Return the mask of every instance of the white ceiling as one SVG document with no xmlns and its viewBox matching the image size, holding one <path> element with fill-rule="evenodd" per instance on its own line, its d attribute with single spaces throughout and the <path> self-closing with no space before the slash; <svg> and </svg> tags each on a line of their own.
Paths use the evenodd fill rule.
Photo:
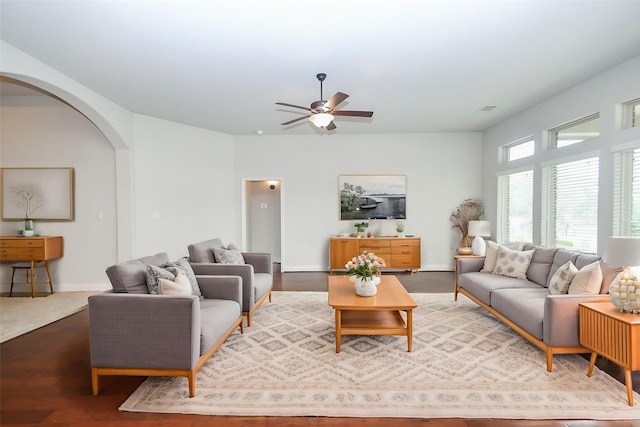
<svg viewBox="0 0 640 427">
<path fill-rule="evenodd" d="M 338 108 L 375 111 L 372 119 L 337 117 L 335 134 L 459 131 L 482 131 L 550 97 L 640 54 L 640 1 L 552 1 L 536 0 L 489 1 L 297 0 L 159 1 L 0 1 L 0 38 L 133 112 L 236 135 L 254 134 L 258 129 L 267 134 L 321 134 L 306 119 L 286 128 L 279 124 L 297 117 L 305 111 L 276 106 L 277 101 L 306 106 L 321 98 L 316 73 L 325 72 L 324 100 L 338 91 L 351 95 Z M 498 107 L 491 111 L 480 111 L 489 104 Z"/>
</svg>

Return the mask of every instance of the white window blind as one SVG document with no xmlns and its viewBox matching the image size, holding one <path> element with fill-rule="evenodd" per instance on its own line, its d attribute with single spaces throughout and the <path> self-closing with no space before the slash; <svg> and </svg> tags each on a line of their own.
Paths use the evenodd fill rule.
<svg viewBox="0 0 640 427">
<path fill-rule="evenodd" d="M 557 247 L 565 247 L 586 252 L 596 253 L 597 249 L 599 159 L 596 157 L 545 167 L 542 172 L 542 206 L 541 243 L 546 246 Z"/>
<path fill-rule="evenodd" d="M 496 239 L 501 242 L 519 241 L 532 242 L 532 224 L 533 178 L 533 170 L 527 171 L 500 176 L 498 180 L 499 190 L 499 199 L 497 232 L 498 232 Z"/>
<path fill-rule="evenodd" d="M 614 218 L 613 229 L 615 235 L 624 236 L 640 237 L 640 148 L 637 149 L 621 151 L 614 154 L 614 206 L 613 212 Z"/>
</svg>

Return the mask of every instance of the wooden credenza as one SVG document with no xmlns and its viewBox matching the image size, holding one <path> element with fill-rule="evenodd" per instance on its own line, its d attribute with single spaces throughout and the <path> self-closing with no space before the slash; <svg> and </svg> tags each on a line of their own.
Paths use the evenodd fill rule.
<svg viewBox="0 0 640 427">
<path fill-rule="evenodd" d="M 44 261 L 48 276 L 51 293 L 53 293 L 53 285 L 49 268 L 48 260 L 63 257 L 63 236 L 44 236 L 32 237 L 10 236 L 0 236 L 0 262 L 30 262 L 31 293 L 33 298 L 34 294 L 34 270 L 36 262 Z"/>
<path fill-rule="evenodd" d="M 371 252 L 384 259 L 388 268 L 411 270 L 413 272 L 418 271 L 421 265 L 421 242 L 420 238 L 384 237 L 370 238 L 332 237 L 330 240 L 330 271 L 344 269 L 347 262 L 364 251 Z"/>
</svg>

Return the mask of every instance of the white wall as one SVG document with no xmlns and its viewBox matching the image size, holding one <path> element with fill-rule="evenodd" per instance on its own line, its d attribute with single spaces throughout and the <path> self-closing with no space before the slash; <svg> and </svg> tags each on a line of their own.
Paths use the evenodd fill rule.
<svg viewBox="0 0 640 427">
<path fill-rule="evenodd" d="M 377 135 L 336 135 L 283 136 L 262 135 L 235 137 L 235 177 L 238 187 L 243 179 L 265 176 L 276 176 L 282 178 L 282 209 L 284 233 L 282 271 L 304 271 L 327 270 L 329 259 L 328 238 L 342 232 L 353 232 L 353 222 L 339 220 L 338 174 L 403 174 L 407 176 L 407 208 L 406 233 L 413 233 L 422 238 L 422 269 L 429 270 L 452 269 L 453 257 L 461 236 L 450 228 L 449 216 L 454 208 L 467 198 L 481 196 L 481 164 L 477 161 L 481 154 L 482 146 L 481 135 L 476 133 L 387 134 Z M 381 226 L 381 221 L 371 221 L 374 232 Z M 236 226 L 239 234 L 242 225 L 238 222 Z M 237 200 L 239 211 L 242 200 Z"/>
<path fill-rule="evenodd" d="M 598 247 L 598 253 L 602 254 L 607 237 L 612 234 L 613 210 L 612 212 L 613 169 L 611 152 L 613 148 L 628 144 L 640 146 L 640 127 L 621 130 L 621 104 L 640 97 L 640 56 L 639 56 L 552 98 L 486 131 L 483 137 L 484 142 L 483 159 L 484 168 L 482 177 L 483 185 L 482 192 L 486 205 L 486 213 L 492 224 L 494 236 L 496 227 L 497 185 L 497 173 L 534 164 L 534 242 L 538 242 L 541 219 L 539 198 L 541 189 L 540 172 L 541 164 L 561 158 L 567 158 L 589 152 L 597 152 L 600 160 Z M 545 150 L 547 130 L 594 113 L 600 113 L 601 123 L 601 131 L 600 136 L 581 143 L 554 150 Z M 534 136 L 536 144 L 536 154 L 532 157 L 504 164 L 498 162 L 498 153 L 501 146 L 529 136 Z"/>
<path fill-rule="evenodd" d="M 103 289 L 105 281 L 104 268 L 117 259 L 116 230 L 116 209 L 115 158 L 113 146 L 94 125 L 78 112 L 67 105 L 47 96 L 23 96 L 19 97 L 3 97 L 0 114 L 1 167 L 74 167 L 75 215 L 74 221 L 35 221 L 34 228 L 40 235 L 60 235 L 64 237 L 64 257 L 50 262 L 55 290 Z M 3 221 L 0 230 L 3 235 L 16 235 L 19 226 L 19 222 Z M 1 283 L 6 287 L 10 281 L 11 271 L 10 264 L 2 263 L 0 267 L 2 275 Z M 45 269 L 37 269 L 36 283 L 43 283 L 38 289 L 47 290 Z M 24 282 L 25 278 L 21 276 L 19 281 Z M 97 216 L 102 212 L 102 220 Z"/>
</svg>

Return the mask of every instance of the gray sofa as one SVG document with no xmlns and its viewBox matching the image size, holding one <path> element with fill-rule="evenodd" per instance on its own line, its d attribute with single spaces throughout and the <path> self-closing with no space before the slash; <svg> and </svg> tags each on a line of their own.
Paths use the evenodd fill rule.
<svg viewBox="0 0 640 427">
<path fill-rule="evenodd" d="M 182 376 L 188 379 L 190 397 L 195 396 L 195 374 L 238 326 L 242 334 L 242 279 L 236 276 L 195 276 L 200 295 L 151 295 L 147 284 L 148 266 L 165 267 L 169 261 L 166 252 L 155 255 L 125 262 L 109 267 L 106 272 L 112 284 L 113 290 L 89 297 L 89 328 L 93 394 L 97 395 L 99 391 L 99 376 L 106 375 Z"/>
<path fill-rule="evenodd" d="M 564 249 L 546 248 L 525 244 L 522 250 L 534 250 L 532 258 L 527 270 L 525 279 L 504 276 L 481 271 L 484 265 L 485 257 L 457 257 L 456 262 L 454 300 L 460 292 L 490 312 L 525 338 L 546 353 L 547 371 L 552 372 L 553 354 L 586 353 L 591 352 L 579 344 L 579 302 L 608 301 L 607 295 L 610 284 L 622 269 L 608 265 L 600 260 L 598 256 L 569 251 Z M 569 261 L 578 269 L 599 260 L 602 273 L 602 282 L 598 294 L 566 294 L 552 295 L 549 290 L 549 284 L 555 272 Z"/>
<path fill-rule="evenodd" d="M 195 273 L 203 275 L 234 275 L 242 277 L 243 295 L 242 312 L 247 318 L 247 326 L 251 327 L 251 314 L 268 298 L 270 302 L 273 283 L 273 266 L 270 253 L 249 253 L 237 251 L 242 257 L 239 264 L 227 264 L 218 262 L 214 253 L 215 250 L 222 250 L 226 249 L 219 238 L 209 240 L 188 245 L 189 260 Z"/>
</svg>

